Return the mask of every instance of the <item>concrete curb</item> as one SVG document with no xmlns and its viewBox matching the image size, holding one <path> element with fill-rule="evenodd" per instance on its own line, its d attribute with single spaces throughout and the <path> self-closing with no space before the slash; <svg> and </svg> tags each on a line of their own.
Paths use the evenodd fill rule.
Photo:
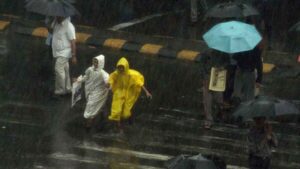
<svg viewBox="0 0 300 169">
<path fill-rule="evenodd" d="M 126 39 L 112 38 L 104 38 L 96 35 L 92 33 L 80 32 L 76 32 L 76 39 L 77 43 L 81 43 L 96 47 L 102 46 L 119 50 L 122 50 L 142 53 L 148 55 L 162 57 L 172 59 L 179 59 L 191 61 L 195 61 L 195 62 L 199 61 L 200 53 L 199 51 L 190 50 L 186 49 L 177 50 L 173 50 L 161 45 L 149 43 L 140 44 Z M 46 27 L 30 27 L 17 25 L 15 32 L 21 34 L 28 35 L 41 38 L 46 38 L 48 34 Z"/>
<path fill-rule="evenodd" d="M 169 59 L 178 59 L 182 60 L 195 62 L 199 62 L 201 53 L 202 52 L 194 50 L 186 49 L 172 49 L 162 45 L 151 43 L 139 43 L 125 39 L 121 38 L 113 37 L 102 37 L 92 32 L 95 32 L 95 28 L 88 27 L 89 29 L 93 29 L 93 31 L 83 32 L 80 31 L 76 33 L 76 38 L 77 43 L 82 43 L 90 46 L 97 47 L 103 46 L 114 49 L 128 51 L 133 52 L 137 52 L 151 56 L 164 58 Z M 46 27 L 42 27 L 38 26 L 34 27 L 22 25 L 17 25 L 15 31 L 17 33 L 42 38 L 46 38 L 48 34 Z M 12 23 L 9 21 L 0 20 L 0 31 L 7 29 Z M 269 73 L 274 69 L 275 65 L 266 63 L 264 66 L 264 73 Z M 176 40 L 175 38 L 171 40 Z"/>
</svg>

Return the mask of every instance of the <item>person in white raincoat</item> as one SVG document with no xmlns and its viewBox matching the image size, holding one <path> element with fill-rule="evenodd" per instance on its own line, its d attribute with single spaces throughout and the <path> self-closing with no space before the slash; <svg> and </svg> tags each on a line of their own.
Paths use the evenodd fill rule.
<svg viewBox="0 0 300 169">
<path fill-rule="evenodd" d="M 87 119 L 86 128 L 89 129 L 91 128 L 93 121 L 100 110 L 105 104 L 107 99 L 109 89 L 107 83 L 108 85 L 109 74 L 105 71 L 103 70 L 105 61 L 105 59 L 104 55 L 100 55 L 98 56 L 93 58 L 93 65 L 86 70 L 84 75 L 82 79 L 76 79 L 79 81 L 85 82 L 85 93 L 87 102 L 86 107 L 84 113 L 84 118 Z"/>
</svg>

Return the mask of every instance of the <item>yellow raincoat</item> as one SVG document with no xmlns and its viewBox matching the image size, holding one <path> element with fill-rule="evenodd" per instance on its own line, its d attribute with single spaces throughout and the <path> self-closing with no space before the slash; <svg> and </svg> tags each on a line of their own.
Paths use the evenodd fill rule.
<svg viewBox="0 0 300 169">
<path fill-rule="evenodd" d="M 129 68 L 129 64 L 127 60 L 123 57 L 118 61 L 117 66 L 117 67 L 121 65 L 124 66 L 124 73 L 121 73 L 117 70 L 110 74 L 109 81 L 109 83 L 112 89 L 113 95 L 111 111 L 111 113 L 109 117 L 109 120 L 118 121 L 131 117 L 131 110 L 133 106 L 137 100 L 140 94 L 142 87 L 144 84 L 144 78 L 142 74 L 135 70 Z"/>
</svg>

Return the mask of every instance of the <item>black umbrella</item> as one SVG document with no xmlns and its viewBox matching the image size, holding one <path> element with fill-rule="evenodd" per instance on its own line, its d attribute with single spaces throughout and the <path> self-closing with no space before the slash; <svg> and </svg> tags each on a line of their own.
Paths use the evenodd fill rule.
<svg viewBox="0 0 300 169">
<path fill-rule="evenodd" d="M 57 16 L 66 17 L 76 15 L 80 14 L 79 13 L 76 9 L 71 3 L 73 3 L 76 1 L 74 0 L 26 0 L 26 5 L 25 7 L 28 11 L 37 13 L 48 16 Z"/>
<path fill-rule="evenodd" d="M 200 154 L 198 155 L 193 156 L 185 155 L 180 155 L 171 159 L 167 161 L 166 166 L 167 169 L 218 169 L 212 160 L 205 158 Z"/>
<path fill-rule="evenodd" d="M 240 105 L 234 113 L 233 115 L 236 117 L 242 117 L 243 119 L 247 119 L 257 117 L 271 117 L 289 115 L 300 115 L 300 113 L 296 106 L 284 100 L 266 96 L 259 96 L 254 99 L 253 100 L 241 103 Z"/>
<path fill-rule="evenodd" d="M 208 11 L 205 16 L 207 19 L 208 17 L 215 18 L 243 18 L 245 17 L 259 15 L 259 13 L 256 8 L 248 4 L 241 3 L 227 2 L 225 3 L 221 3 L 214 6 L 210 9 Z"/>
</svg>

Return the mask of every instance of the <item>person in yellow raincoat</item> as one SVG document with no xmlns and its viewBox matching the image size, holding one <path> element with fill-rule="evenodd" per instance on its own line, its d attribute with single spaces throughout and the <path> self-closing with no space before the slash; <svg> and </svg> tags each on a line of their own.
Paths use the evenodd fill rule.
<svg viewBox="0 0 300 169">
<path fill-rule="evenodd" d="M 109 120 L 117 122 L 120 132 L 123 132 L 122 124 L 122 120 L 128 119 L 132 116 L 131 110 L 138 98 L 142 89 L 144 90 L 148 98 L 152 98 L 151 94 L 144 86 L 144 76 L 139 72 L 133 69 L 129 69 L 129 63 L 126 58 L 123 57 L 117 62 L 116 69 L 114 72 L 110 74 L 109 80 L 108 82 L 113 94 L 111 110 L 110 116 L 108 118 Z"/>
</svg>

